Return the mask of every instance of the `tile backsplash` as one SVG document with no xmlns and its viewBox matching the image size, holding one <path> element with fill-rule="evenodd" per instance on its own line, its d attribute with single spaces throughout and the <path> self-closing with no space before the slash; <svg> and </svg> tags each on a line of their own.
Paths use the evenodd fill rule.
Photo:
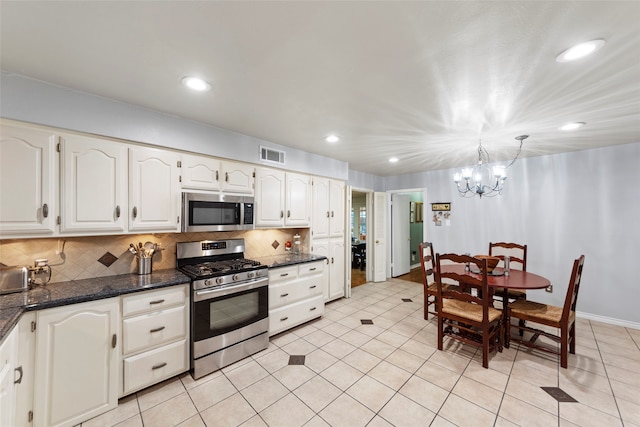
<svg viewBox="0 0 640 427">
<path fill-rule="evenodd" d="M 301 234 L 304 251 L 309 252 L 309 229 L 276 229 L 229 232 L 201 233 L 157 233 L 153 234 L 80 237 L 64 237 L 8 240 L 0 240 L 0 262 L 6 265 L 33 265 L 36 259 L 47 259 L 52 271 L 51 283 L 98 277 L 133 273 L 137 272 L 137 263 L 133 254 L 128 250 L 130 243 L 136 244 L 150 242 L 159 244 L 162 250 L 153 255 L 153 270 L 175 268 L 176 242 L 245 238 L 245 257 L 254 258 L 285 253 L 285 241 L 292 241 L 295 233 Z"/>
</svg>

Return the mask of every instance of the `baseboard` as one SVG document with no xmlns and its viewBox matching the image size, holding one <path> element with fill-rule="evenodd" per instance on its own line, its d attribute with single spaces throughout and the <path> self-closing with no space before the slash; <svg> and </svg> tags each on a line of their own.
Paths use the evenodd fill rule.
<svg viewBox="0 0 640 427">
<path fill-rule="evenodd" d="M 627 321 L 608 317 L 591 314 L 577 311 L 576 314 L 577 317 L 589 320 L 592 320 L 608 324 L 625 327 L 627 328 L 636 329 L 640 330 L 640 323 L 632 322 Z"/>
</svg>

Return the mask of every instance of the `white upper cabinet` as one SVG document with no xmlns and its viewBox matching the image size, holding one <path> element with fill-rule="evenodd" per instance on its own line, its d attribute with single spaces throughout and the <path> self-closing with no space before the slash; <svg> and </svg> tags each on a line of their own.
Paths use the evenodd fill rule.
<svg viewBox="0 0 640 427">
<path fill-rule="evenodd" d="M 183 189 L 190 189 L 216 191 L 220 189 L 220 160 L 211 157 L 191 155 L 186 154 L 181 156 L 181 185 Z"/>
<path fill-rule="evenodd" d="M 257 227 L 284 227 L 285 186 L 285 171 L 262 168 L 256 168 L 256 175 L 255 208 L 255 223 Z"/>
<path fill-rule="evenodd" d="M 311 199 L 311 176 L 293 173 L 286 173 L 286 206 L 285 225 L 294 227 L 299 226 L 308 226 L 310 223 Z"/>
<path fill-rule="evenodd" d="M 345 186 L 343 181 L 332 180 L 327 178 L 313 177 L 312 197 L 313 203 L 312 235 L 313 239 L 322 239 L 332 237 L 340 237 L 344 235 L 345 212 L 344 208 L 345 204 L 344 198 L 345 192 Z"/>
<path fill-rule="evenodd" d="M 256 168 L 256 227 L 304 227 L 309 225 L 310 221 L 311 189 L 311 180 L 310 176 L 294 173 L 285 173 L 284 171 L 265 168 Z"/>
<path fill-rule="evenodd" d="M 248 194 L 254 194 L 254 183 L 255 169 L 254 165 L 235 162 L 221 161 L 221 190 L 231 193 Z"/>
<path fill-rule="evenodd" d="M 97 232 L 124 233 L 127 229 L 127 146 L 120 143 L 83 136 L 63 134 L 61 145 L 61 201 L 61 232 Z"/>
<path fill-rule="evenodd" d="M 4 120 L 0 122 L 1 128 L 0 153 L 0 238 L 23 236 L 43 236 L 52 235 L 56 231 L 57 201 L 58 194 L 57 161 L 56 145 L 59 137 L 52 131 Z"/>
<path fill-rule="evenodd" d="M 151 232 L 156 231 L 179 232 L 179 199 L 178 162 L 180 158 L 178 154 L 164 150 L 148 148 L 129 148 L 129 231 L 136 231 Z"/>
<path fill-rule="evenodd" d="M 210 191 L 223 191 L 228 193 L 247 194 L 253 194 L 254 190 L 254 171 L 255 169 L 253 165 L 227 161 L 205 156 L 189 155 L 182 155 L 182 180 L 182 189 L 190 189 Z"/>
</svg>

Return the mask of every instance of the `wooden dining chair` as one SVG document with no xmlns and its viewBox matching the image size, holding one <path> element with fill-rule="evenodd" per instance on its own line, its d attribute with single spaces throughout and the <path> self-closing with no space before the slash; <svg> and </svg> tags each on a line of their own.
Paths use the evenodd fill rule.
<svg viewBox="0 0 640 427">
<path fill-rule="evenodd" d="M 418 246 L 418 251 L 421 255 L 420 260 L 423 282 L 424 292 L 423 302 L 424 310 L 424 319 L 428 320 L 429 313 L 433 315 L 438 314 L 435 307 L 437 290 L 436 287 L 434 271 L 435 263 L 435 257 L 432 242 L 421 242 Z M 443 284 L 446 289 L 456 287 L 453 284 Z M 429 307 L 433 305 L 433 307 L 430 312 Z"/>
<path fill-rule="evenodd" d="M 507 313 L 508 325 L 512 328 L 516 328 L 523 333 L 528 332 L 533 334 L 531 338 L 527 340 L 520 338 L 512 338 L 511 341 L 530 347 L 557 354 L 557 350 L 537 343 L 537 339 L 542 335 L 560 343 L 560 352 L 561 367 L 567 368 L 568 362 L 568 353 L 575 354 L 575 311 L 585 257 L 581 255 L 573 264 L 572 272 L 563 307 L 544 304 L 528 300 L 518 300 L 508 305 Z M 559 329 L 559 334 L 549 332 L 530 326 L 531 322 L 552 327 Z M 511 317 L 524 321 L 530 322 L 526 327 L 520 321 L 518 325 L 510 325 Z"/>
<path fill-rule="evenodd" d="M 436 254 L 436 261 L 435 272 L 437 295 L 436 293 L 438 325 L 438 349 L 442 351 L 444 336 L 448 336 L 462 342 L 482 348 L 482 364 L 484 368 L 488 368 L 489 354 L 494 350 L 502 351 L 504 331 L 502 320 L 502 312 L 492 307 L 493 298 L 488 286 L 487 275 L 487 260 L 475 258 L 467 255 L 449 254 Z M 473 276 L 454 272 L 443 272 L 444 261 L 448 262 L 446 266 L 454 266 L 474 265 L 481 273 Z M 454 289 L 448 289 L 443 285 L 443 281 L 453 281 L 459 285 Z M 469 287 L 476 288 L 477 292 L 466 293 L 462 290 Z"/>
<path fill-rule="evenodd" d="M 515 243 L 501 242 L 494 243 L 490 242 L 489 245 L 489 256 L 495 256 L 501 259 L 504 267 L 505 256 L 510 256 L 510 268 L 518 269 L 523 271 L 527 271 L 527 245 L 523 245 Z M 506 289 L 507 297 L 513 300 L 522 299 L 526 299 L 526 291 L 514 289 Z M 505 291 L 505 288 L 496 288 L 494 291 L 496 296 L 502 296 Z"/>
</svg>

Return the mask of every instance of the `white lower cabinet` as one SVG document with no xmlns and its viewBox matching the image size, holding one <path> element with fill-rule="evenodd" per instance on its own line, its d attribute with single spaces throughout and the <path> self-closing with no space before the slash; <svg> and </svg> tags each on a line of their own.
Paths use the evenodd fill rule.
<svg viewBox="0 0 640 427">
<path fill-rule="evenodd" d="M 317 255 L 326 256 L 327 270 L 326 279 L 324 283 L 324 293 L 325 301 L 328 302 L 345 296 L 345 252 L 344 237 L 321 240 L 314 240 L 312 244 L 312 252 Z"/>
<path fill-rule="evenodd" d="M 122 382 L 119 395 L 124 396 L 186 371 L 189 369 L 189 310 L 188 285 L 181 285 L 158 290 L 154 290 L 121 297 L 123 310 L 122 329 L 123 340 L 122 351 L 123 363 Z"/>
<path fill-rule="evenodd" d="M 298 325 L 323 315 L 324 309 L 323 285 L 325 281 L 325 260 L 269 269 L 269 335 L 272 336 Z"/>
<path fill-rule="evenodd" d="M 117 406 L 118 367 L 120 358 L 119 325 L 119 316 L 120 306 L 118 297 L 43 310 L 37 313 L 34 402 L 34 426 L 74 426 Z"/>
<path fill-rule="evenodd" d="M 14 385 L 14 374 L 17 363 L 18 348 L 17 339 L 18 331 L 15 329 L 7 335 L 0 346 L 0 426 L 14 426 L 16 417 L 16 410 L 15 410 L 17 395 Z"/>
</svg>

